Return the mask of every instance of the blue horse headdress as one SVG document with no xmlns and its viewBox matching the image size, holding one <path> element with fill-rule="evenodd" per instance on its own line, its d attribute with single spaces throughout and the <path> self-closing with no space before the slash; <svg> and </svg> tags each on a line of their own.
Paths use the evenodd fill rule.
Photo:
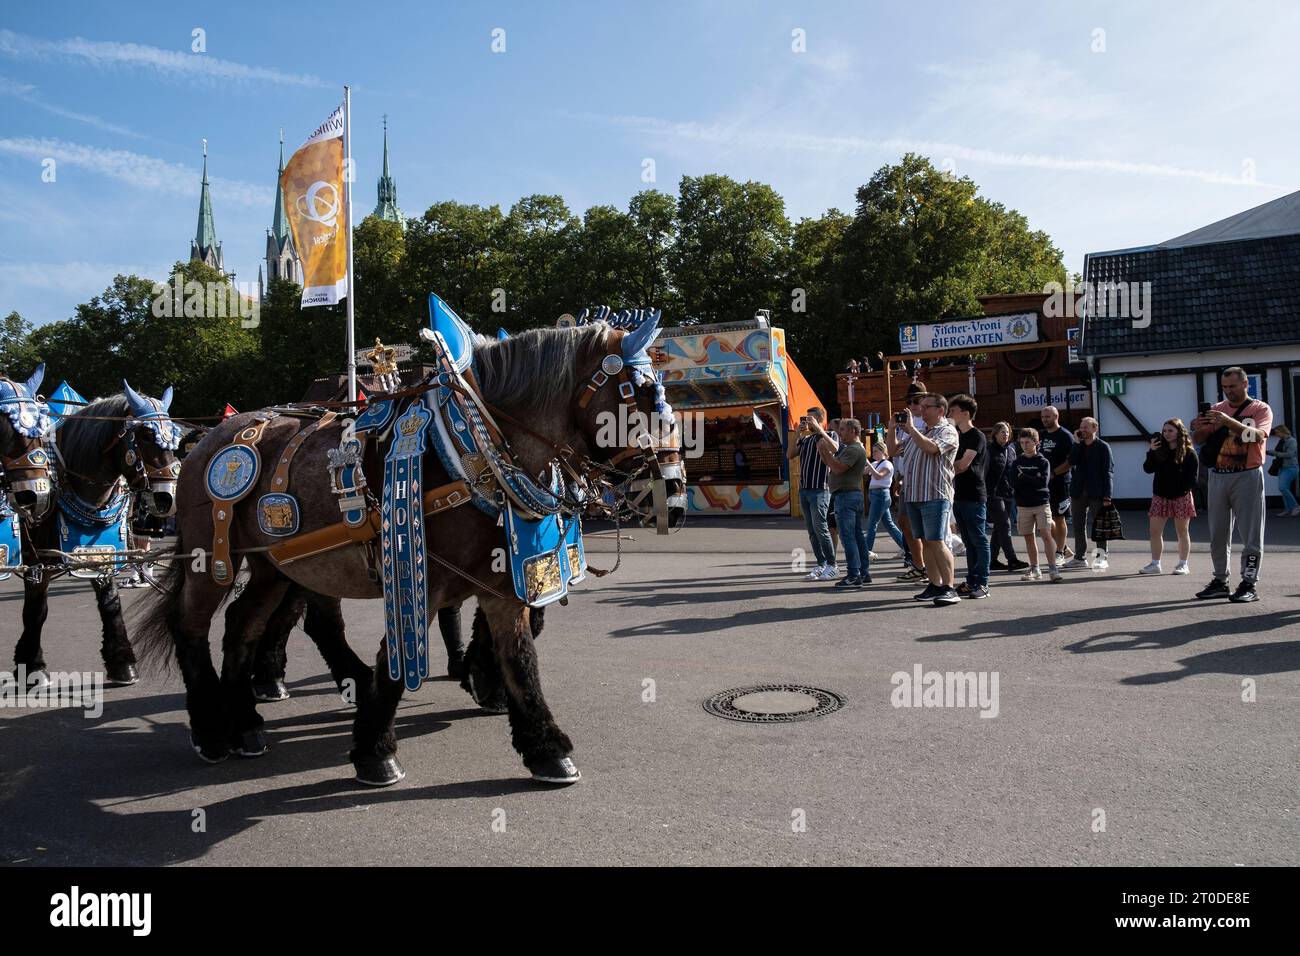
<svg viewBox="0 0 1300 956">
<path fill-rule="evenodd" d="M 666 418 L 672 415 L 672 408 L 668 405 L 660 377 L 654 370 L 648 348 L 657 335 L 660 310 L 650 310 L 636 310 L 630 314 L 635 318 L 635 324 L 624 335 L 621 348 L 624 364 L 630 368 L 633 380 L 636 385 L 653 384 L 655 390 L 654 403 L 655 411 Z M 625 310 L 620 316 L 628 314 Z"/>
<path fill-rule="evenodd" d="M 45 366 L 42 362 L 25 383 L 4 378 L 0 380 L 0 407 L 10 420 L 15 430 L 26 438 L 39 438 L 48 431 L 50 424 L 49 407 L 37 398 L 37 392 L 43 379 Z"/>
<path fill-rule="evenodd" d="M 173 390 L 171 386 L 167 387 L 160 400 L 141 395 L 133 390 L 124 378 L 122 385 L 130 407 L 131 414 L 153 433 L 155 442 L 160 448 L 173 451 L 179 448 L 183 436 L 181 428 L 169 417 L 168 410 L 173 398 Z"/>
</svg>

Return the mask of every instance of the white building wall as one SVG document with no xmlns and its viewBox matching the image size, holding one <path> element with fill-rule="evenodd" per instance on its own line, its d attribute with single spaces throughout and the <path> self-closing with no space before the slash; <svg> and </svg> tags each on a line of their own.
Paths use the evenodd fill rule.
<svg viewBox="0 0 1300 956">
<path fill-rule="evenodd" d="M 1148 356 L 1127 356 L 1097 359 L 1095 371 L 1096 376 L 1129 373 L 1127 392 L 1121 399 L 1131 412 L 1152 432 L 1158 431 L 1166 419 L 1178 417 L 1188 424 L 1197 415 L 1196 377 L 1193 373 L 1155 376 L 1133 377 L 1133 373 L 1162 369 L 1205 367 L 1212 370 L 1203 373 L 1205 401 L 1216 401 L 1218 393 L 1218 370 L 1234 365 L 1253 366 L 1275 362 L 1300 362 L 1300 346 L 1287 346 L 1267 349 L 1228 350 L 1210 353 L 1171 353 Z M 1146 442 L 1112 441 L 1115 464 L 1115 498 L 1150 498 L 1152 478 L 1141 470 L 1147 448 Z M 1110 399 L 1101 396 L 1099 386 L 1095 401 L 1101 436 L 1106 439 L 1139 434 L 1134 426 Z M 1273 410 L 1275 424 L 1285 424 L 1296 430 L 1283 400 L 1284 375 L 1296 373 L 1275 367 L 1267 369 L 1268 401 Z M 1265 476 L 1268 495 L 1278 495 L 1277 479 Z"/>
</svg>

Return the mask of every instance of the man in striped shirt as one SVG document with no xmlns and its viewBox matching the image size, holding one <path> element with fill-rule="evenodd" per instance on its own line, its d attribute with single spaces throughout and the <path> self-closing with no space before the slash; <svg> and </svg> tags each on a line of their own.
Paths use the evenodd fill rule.
<svg viewBox="0 0 1300 956">
<path fill-rule="evenodd" d="M 806 417 L 800 422 L 799 439 L 787 456 L 792 460 L 798 456 L 800 464 L 799 500 L 817 566 L 805 576 L 808 581 L 831 581 L 838 577 L 834 547 L 828 527 L 828 512 L 830 501 L 828 486 L 828 467 L 818 454 L 817 448 L 818 436 L 808 427 L 808 419 L 815 419 L 819 425 L 825 424 L 825 412 L 819 407 L 808 408 Z"/>
<path fill-rule="evenodd" d="M 947 400 L 940 394 L 926 393 L 918 396 L 924 427 L 918 429 L 906 409 L 894 417 L 908 438 L 899 442 L 894 429 L 886 431 L 887 446 L 892 456 L 902 453 L 903 499 L 912 533 L 921 538 L 929 586 L 914 597 L 919 601 L 932 601 L 937 605 L 961 603 L 954 586 L 954 558 L 946 543 L 953 496 L 954 467 L 959 438 L 956 427 L 947 417 Z"/>
</svg>

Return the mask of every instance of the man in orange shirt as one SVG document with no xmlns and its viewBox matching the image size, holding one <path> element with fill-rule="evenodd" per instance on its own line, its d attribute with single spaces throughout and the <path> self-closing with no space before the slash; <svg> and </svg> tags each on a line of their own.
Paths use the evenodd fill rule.
<svg viewBox="0 0 1300 956">
<path fill-rule="evenodd" d="M 1193 441 L 1202 448 L 1201 459 L 1209 469 L 1207 497 L 1214 579 L 1196 595 L 1200 600 L 1228 596 L 1230 542 L 1235 521 L 1242 541 L 1241 581 L 1229 600 L 1240 603 L 1257 601 L 1256 585 L 1262 553 L 1265 507 L 1264 457 L 1266 441 L 1273 422 L 1270 406 L 1248 394 L 1249 378 L 1241 367 L 1231 367 L 1223 371 L 1220 382 L 1224 400 L 1205 410 L 1192 421 Z"/>
</svg>

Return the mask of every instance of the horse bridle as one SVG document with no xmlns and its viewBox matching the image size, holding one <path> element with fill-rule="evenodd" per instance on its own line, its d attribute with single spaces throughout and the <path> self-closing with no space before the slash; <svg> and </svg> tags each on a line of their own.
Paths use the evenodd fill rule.
<svg viewBox="0 0 1300 956">
<path fill-rule="evenodd" d="M 136 430 L 143 422 L 142 418 L 125 421 L 122 428 L 103 450 L 102 454 L 108 454 L 119 444 L 124 445 L 123 462 L 131 472 L 124 476 L 131 491 L 136 493 L 169 494 L 175 501 L 175 492 L 181 465 L 178 459 L 162 466 L 149 466 L 137 446 Z"/>
<path fill-rule="evenodd" d="M 604 464 L 588 459 L 588 464 L 600 472 L 616 471 L 631 491 L 640 493 L 639 502 L 649 491 L 660 533 L 667 533 L 669 507 L 684 507 L 685 474 L 675 419 L 670 414 L 667 419 L 673 424 L 666 442 L 662 436 L 654 437 L 647 431 L 640 432 L 634 444 L 625 446 Z M 598 392 L 608 383 L 615 381 L 621 405 L 628 409 L 627 418 L 630 422 L 632 412 L 644 415 L 637 406 L 635 385 L 629 372 L 635 365 L 624 360 L 621 349 L 621 340 L 616 340 L 596 371 L 577 391 L 576 405 L 578 409 L 585 409 Z M 667 494 L 668 480 L 681 480 L 684 494 L 670 500 Z M 619 467 L 625 462 L 639 457 L 631 471 Z M 678 458 L 665 462 L 660 459 L 661 453 Z"/>
<path fill-rule="evenodd" d="M 14 424 L 13 429 L 15 436 L 24 439 L 24 448 L 18 455 L 11 456 L 5 451 L 0 451 L 0 486 L 10 496 L 12 505 L 33 519 L 38 519 L 46 513 L 52 498 L 52 483 L 50 475 L 50 457 L 45 448 L 46 439 L 44 435 L 34 438 L 26 436 Z M 29 492 L 36 497 L 36 504 L 30 508 L 19 505 L 13 496 L 22 492 Z M 5 399 L 6 403 L 30 401 L 39 406 L 45 407 L 40 395 L 30 398 Z M 6 376 L 0 376 L 2 380 L 13 382 Z"/>
</svg>

